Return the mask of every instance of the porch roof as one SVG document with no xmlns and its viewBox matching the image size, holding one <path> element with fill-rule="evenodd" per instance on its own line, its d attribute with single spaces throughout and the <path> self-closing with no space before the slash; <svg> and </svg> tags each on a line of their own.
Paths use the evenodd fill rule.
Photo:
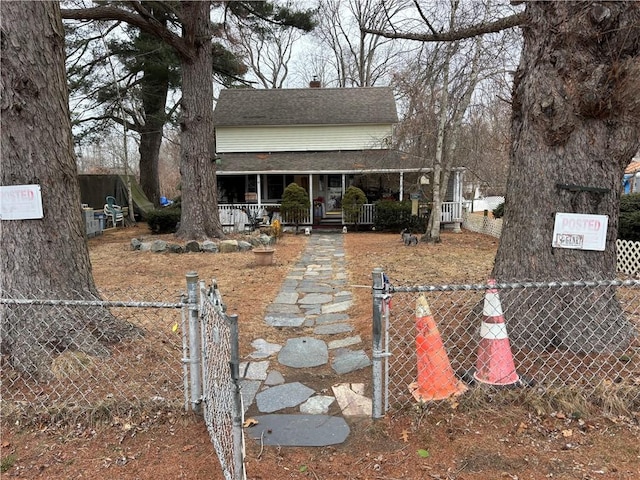
<svg viewBox="0 0 640 480">
<path fill-rule="evenodd" d="M 220 161 L 217 168 L 217 175 L 235 175 L 251 173 L 256 174 L 315 174 L 338 173 L 352 174 L 375 173 L 426 172 L 433 170 L 425 165 L 427 160 L 392 150 L 360 150 L 356 151 L 289 152 L 257 153 L 222 153 L 218 154 Z"/>
</svg>

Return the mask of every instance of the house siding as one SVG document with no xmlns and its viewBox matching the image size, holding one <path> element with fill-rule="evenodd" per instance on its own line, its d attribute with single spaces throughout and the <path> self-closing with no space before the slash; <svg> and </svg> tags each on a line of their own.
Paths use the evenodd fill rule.
<svg viewBox="0 0 640 480">
<path fill-rule="evenodd" d="M 221 153 L 244 152 L 318 151 L 355 150 L 389 148 L 383 142 L 383 138 L 391 138 L 392 132 L 392 125 L 337 125 L 335 126 L 303 126 L 245 127 L 225 127 L 217 126 L 216 131 L 216 152 Z"/>
</svg>

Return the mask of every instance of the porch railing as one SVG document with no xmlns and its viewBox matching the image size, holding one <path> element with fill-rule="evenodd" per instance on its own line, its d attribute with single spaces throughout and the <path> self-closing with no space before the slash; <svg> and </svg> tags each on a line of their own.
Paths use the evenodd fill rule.
<svg viewBox="0 0 640 480">
<path fill-rule="evenodd" d="M 463 218 L 463 204 L 460 202 L 443 202 L 442 204 L 441 223 L 462 222 Z"/>
<path fill-rule="evenodd" d="M 238 203 L 236 204 L 223 204 L 219 205 L 220 219 L 222 225 L 226 230 L 243 231 L 250 226 L 249 214 L 252 218 L 262 217 L 267 215 L 270 208 L 278 208 L 279 204 L 271 203 L 258 205 L 254 203 Z M 459 202 L 443 202 L 442 206 L 441 223 L 463 222 L 463 203 Z M 363 225 L 373 225 L 375 214 L 375 204 L 363 204 L 358 220 L 358 224 Z M 300 222 L 300 225 L 310 225 L 312 218 L 309 216 Z M 272 214 L 272 218 L 280 218 L 279 212 Z"/>
</svg>

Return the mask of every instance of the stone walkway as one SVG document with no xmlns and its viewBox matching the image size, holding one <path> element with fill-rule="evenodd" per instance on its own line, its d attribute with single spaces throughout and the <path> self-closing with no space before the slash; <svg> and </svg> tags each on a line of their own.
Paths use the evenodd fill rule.
<svg viewBox="0 0 640 480">
<path fill-rule="evenodd" d="M 336 377 L 369 367 L 372 363 L 364 350 L 360 336 L 354 334 L 347 312 L 352 303 L 352 293 L 348 290 L 342 233 L 314 233 L 310 238 L 300 260 L 288 274 L 277 297 L 267 309 L 264 328 L 276 328 L 291 332 L 290 338 L 282 345 L 257 339 L 251 344 L 255 350 L 240 366 L 241 386 L 245 413 L 253 404 L 262 415 L 252 416 L 259 424 L 247 429 L 247 434 L 267 445 L 296 446 L 322 446 L 344 442 L 350 431 L 343 417 L 371 415 L 371 400 L 364 396 L 364 384 L 340 383 L 338 379 L 330 390 L 311 384 L 315 375 L 308 375 L 309 382 L 288 381 L 280 371 L 299 368 L 303 376 L 329 364 Z M 338 404 L 341 415 L 327 415 L 334 402 Z M 286 410 L 296 409 L 296 413 L 277 413 Z M 306 332 L 306 336 L 300 336 L 301 331 Z"/>
</svg>

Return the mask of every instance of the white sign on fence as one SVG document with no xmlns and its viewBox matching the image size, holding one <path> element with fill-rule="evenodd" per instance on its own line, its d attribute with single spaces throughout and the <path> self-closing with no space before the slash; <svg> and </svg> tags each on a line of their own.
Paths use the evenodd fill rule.
<svg viewBox="0 0 640 480">
<path fill-rule="evenodd" d="M 43 209 L 40 185 L 14 185 L 10 186 L 0 186 L 0 220 L 12 220 L 39 219 L 43 218 Z"/>
<path fill-rule="evenodd" d="M 605 251 L 606 236 L 608 224 L 608 216 L 604 215 L 576 214 L 570 213 L 556 213 L 554 226 L 552 246 L 558 248 Z"/>
</svg>

